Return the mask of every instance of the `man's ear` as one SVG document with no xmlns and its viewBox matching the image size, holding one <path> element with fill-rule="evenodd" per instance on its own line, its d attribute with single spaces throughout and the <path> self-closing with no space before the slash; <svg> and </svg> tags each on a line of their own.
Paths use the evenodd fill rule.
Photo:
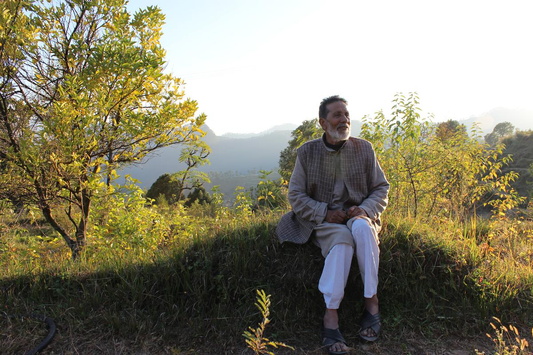
<svg viewBox="0 0 533 355">
<path fill-rule="evenodd" d="M 326 119 L 322 118 L 319 118 L 319 123 L 323 130 L 326 131 L 327 129 L 327 124 Z"/>
</svg>

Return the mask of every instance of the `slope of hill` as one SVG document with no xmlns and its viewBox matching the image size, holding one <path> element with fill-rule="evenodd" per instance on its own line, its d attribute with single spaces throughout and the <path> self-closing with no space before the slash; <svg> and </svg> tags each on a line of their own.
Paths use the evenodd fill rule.
<svg viewBox="0 0 533 355">
<path fill-rule="evenodd" d="M 249 138 L 266 135 L 278 131 L 292 131 L 298 127 L 298 125 L 290 123 L 286 123 L 286 124 L 277 125 L 265 131 L 258 133 L 233 133 L 231 132 L 221 135 L 221 137 L 226 138 L 244 139 Z"/>
<path fill-rule="evenodd" d="M 257 134 L 241 134 L 229 133 L 218 137 L 207 125 L 203 127 L 207 133 L 204 139 L 213 151 L 209 157 L 211 164 L 200 168 L 203 172 L 223 172 L 230 171 L 245 174 L 253 170 L 257 171 L 261 169 L 277 171 L 280 152 L 287 146 L 292 131 L 297 126 L 293 124 L 283 124 Z M 172 173 L 183 169 L 184 165 L 178 163 L 181 147 L 178 145 L 165 148 L 150 157 L 144 164 L 128 167 L 121 170 L 121 175 L 128 174 L 140 181 L 140 185 L 147 189 L 161 175 L 165 173 Z M 476 122 L 484 135 L 491 132 L 496 124 L 506 121 L 511 123 L 518 129 L 522 130 L 533 129 L 533 111 L 522 109 L 495 108 L 482 115 L 459 121 L 469 127 Z M 362 122 L 358 120 L 352 120 L 352 136 L 359 136 Z"/>
<path fill-rule="evenodd" d="M 533 131 L 526 132 L 519 132 L 515 135 L 502 140 L 506 147 L 503 154 L 512 156 L 512 160 L 508 166 L 502 168 L 502 171 L 506 173 L 512 171 L 517 172 L 519 175 L 518 179 L 512 184 L 521 196 L 531 198 L 533 193 L 533 179 L 530 172 L 530 167 L 533 166 Z"/>
<path fill-rule="evenodd" d="M 208 158 L 211 164 L 203 166 L 199 170 L 204 172 L 223 171 L 230 171 L 242 174 L 252 170 L 277 170 L 279 154 L 288 144 L 290 138 L 291 130 L 275 131 L 261 135 L 255 135 L 250 138 L 237 139 L 217 135 L 205 125 L 204 129 L 207 133 L 204 140 L 211 148 L 212 152 Z M 153 155 L 143 164 L 127 167 L 121 170 L 120 175 L 128 174 L 140 181 L 140 186 L 146 189 L 161 175 L 165 173 L 171 173 L 183 170 L 185 166 L 178 161 L 181 149 L 180 145 L 162 148 L 158 153 Z"/>
<path fill-rule="evenodd" d="M 481 115 L 468 118 L 459 122 L 471 127 L 473 123 L 477 123 L 482 131 L 484 135 L 492 132 L 493 128 L 499 123 L 504 122 L 509 122 L 514 125 L 516 129 L 525 130 L 533 129 L 533 111 L 524 109 L 513 109 L 503 108 L 495 108 Z"/>
</svg>

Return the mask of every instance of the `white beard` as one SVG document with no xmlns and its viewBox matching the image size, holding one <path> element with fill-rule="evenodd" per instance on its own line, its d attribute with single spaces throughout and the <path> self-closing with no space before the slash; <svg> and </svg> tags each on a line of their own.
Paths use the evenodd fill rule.
<svg viewBox="0 0 533 355">
<path fill-rule="evenodd" d="M 343 133 L 338 130 L 333 129 L 333 127 L 331 127 L 330 123 L 326 121 L 327 127 L 327 132 L 328 134 L 334 141 L 339 142 L 347 140 L 350 136 L 351 132 L 351 125 L 346 125 L 347 129 Z M 336 127 L 339 128 L 341 127 Z"/>
</svg>

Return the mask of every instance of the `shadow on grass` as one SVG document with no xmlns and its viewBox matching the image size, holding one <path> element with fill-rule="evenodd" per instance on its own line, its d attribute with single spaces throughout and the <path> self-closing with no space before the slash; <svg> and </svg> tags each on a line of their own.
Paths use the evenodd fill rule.
<svg viewBox="0 0 533 355">
<path fill-rule="evenodd" d="M 102 264 L 99 272 L 85 273 L 55 272 L 0 280 L 1 300 L 7 310 L 15 309 L 17 313 L 36 311 L 54 318 L 61 332 L 109 334 L 137 342 L 150 337 L 176 349 L 189 348 L 195 344 L 217 344 L 222 350 L 245 344 L 241 334 L 250 326 L 255 327 L 262 317 L 255 306 L 256 288 L 272 295 L 271 322 L 267 329 L 267 336 L 293 345 L 303 341 L 317 343 L 323 312 L 323 301 L 317 287 L 323 264 L 323 259 L 318 248 L 311 244 L 301 246 L 288 244 L 281 246 L 274 235 L 276 219 L 252 224 L 245 228 L 224 231 L 214 236 L 196 241 L 183 251 L 165 251 L 151 263 L 131 265 L 117 269 Z M 421 236 L 405 228 L 385 224 L 382 234 L 379 296 L 385 323 L 388 329 L 401 331 L 405 327 L 431 333 L 475 331 L 486 325 L 493 314 L 511 314 L 525 322 L 532 309 L 530 297 L 519 313 L 513 300 L 500 300 L 496 297 L 487 297 L 471 279 L 472 266 L 435 243 L 429 243 Z M 362 286 L 357 268 L 353 266 L 341 311 L 341 323 L 354 332 L 363 307 Z"/>
</svg>

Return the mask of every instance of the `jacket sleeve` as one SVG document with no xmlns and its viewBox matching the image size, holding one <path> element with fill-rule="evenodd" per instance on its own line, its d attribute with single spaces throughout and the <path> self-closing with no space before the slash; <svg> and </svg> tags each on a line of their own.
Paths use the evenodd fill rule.
<svg viewBox="0 0 533 355">
<path fill-rule="evenodd" d="M 390 185 L 385 176 L 383 171 L 380 166 L 374 151 L 373 153 L 372 162 L 372 167 L 369 173 L 370 183 L 370 193 L 367 198 L 363 201 L 359 207 L 363 209 L 366 212 L 370 219 L 378 220 L 388 204 L 388 193 Z"/>
<path fill-rule="evenodd" d="M 299 157 L 297 157 L 294 170 L 291 177 L 289 185 L 288 199 L 294 213 L 295 213 L 300 217 L 304 219 L 318 224 L 323 222 L 326 216 L 327 210 L 327 203 L 314 200 L 307 194 L 306 187 L 306 183 L 307 179 L 305 170 L 302 162 Z"/>
</svg>

